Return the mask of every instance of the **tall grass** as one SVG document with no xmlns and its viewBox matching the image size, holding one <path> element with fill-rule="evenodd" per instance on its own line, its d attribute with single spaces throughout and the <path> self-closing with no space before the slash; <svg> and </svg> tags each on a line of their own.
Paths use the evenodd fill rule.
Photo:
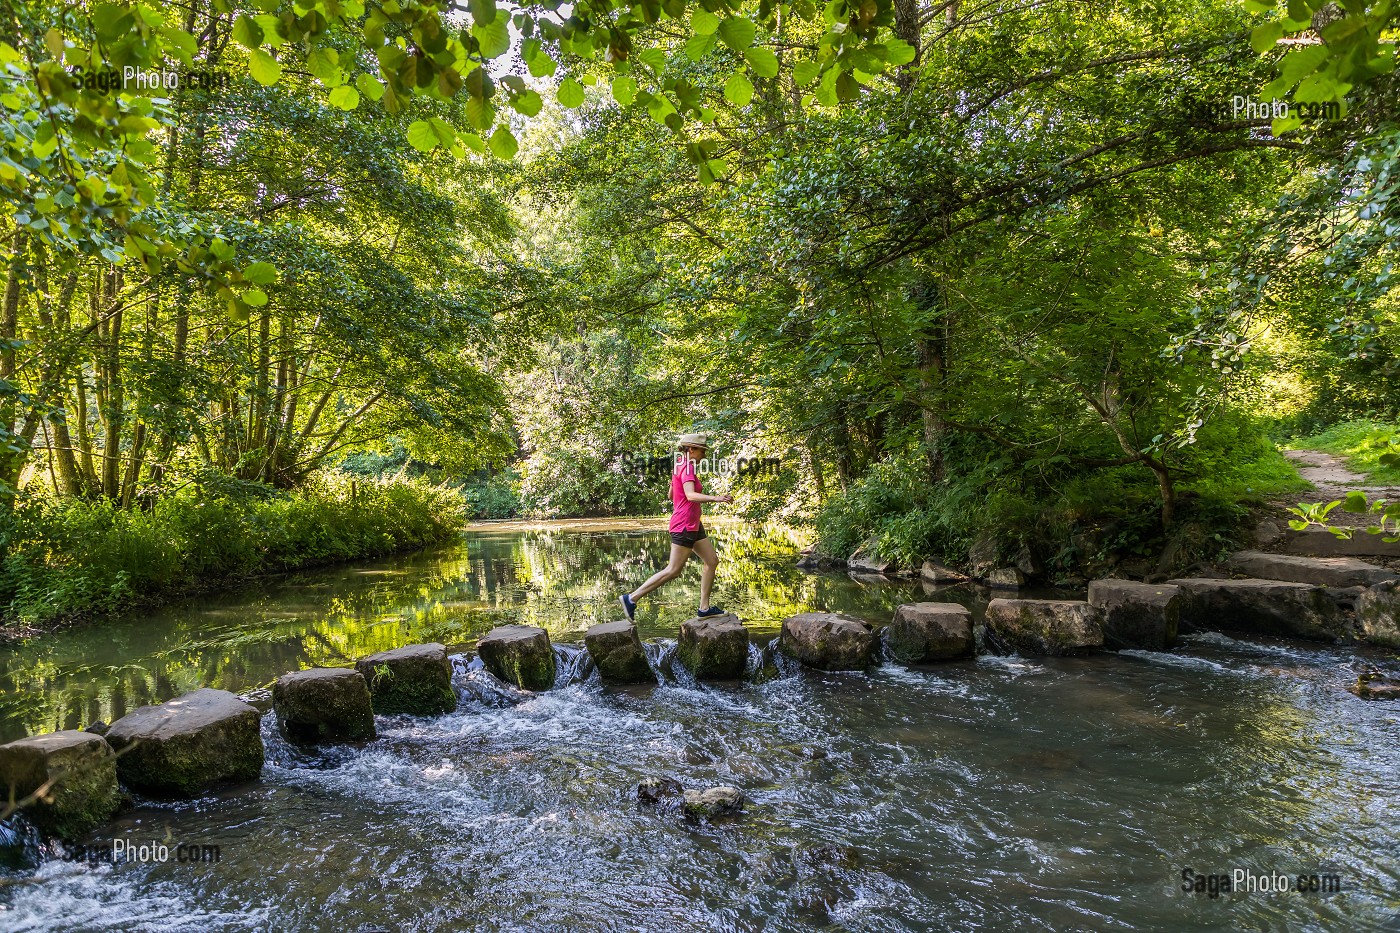
<svg viewBox="0 0 1400 933">
<path fill-rule="evenodd" d="M 4 559 L 0 566 L 0 621 L 33 625 L 98 615 L 259 574 L 414 549 L 453 537 L 465 522 L 466 506 L 459 493 L 417 480 L 360 481 L 328 476 L 293 494 L 266 490 L 259 496 L 233 496 L 204 489 L 177 494 L 158 501 L 149 511 L 124 511 L 107 502 L 46 498 L 25 499 L 15 510 L 4 533 Z"/>
</svg>

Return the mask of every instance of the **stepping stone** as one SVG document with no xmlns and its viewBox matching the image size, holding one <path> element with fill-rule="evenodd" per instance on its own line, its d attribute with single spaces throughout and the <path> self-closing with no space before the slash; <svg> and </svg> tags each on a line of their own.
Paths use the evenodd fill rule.
<svg viewBox="0 0 1400 933">
<path fill-rule="evenodd" d="M 1103 646 L 1104 640 L 1100 612 L 1086 601 L 1038 599 L 1007 599 L 997 598 L 988 603 L 985 619 L 987 627 L 1022 652 L 1044 655 L 1068 655 Z"/>
<path fill-rule="evenodd" d="M 301 744 L 313 744 L 367 741 L 376 737 L 371 695 L 365 678 L 356 670 L 345 668 L 313 668 L 281 675 L 273 685 L 274 712 L 280 732 L 290 741 Z"/>
<path fill-rule="evenodd" d="M 45 794 L 50 800 L 36 800 L 19 811 L 44 833 L 67 840 L 81 836 L 109 820 L 120 804 L 115 755 L 102 736 L 83 731 L 66 730 L 20 739 L 0 746 L 0 806 L 11 800 L 18 802 L 49 784 Z"/>
<path fill-rule="evenodd" d="M 737 680 L 743 677 L 747 665 L 749 642 L 749 633 L 735 614 L 727 613 L 718 616 L 695 617 L 684 622 L 680 625 L 677 653 L 683 665 L 699 680 Z"/>
<path fill-rule="evenodd" d="M 1102 579 L 1089 582 L 1087 602 L 1102 612 L 1102 625 L 1106 647 L 1162 651 L 1171 648 L 1177 641 L 1180 613 L 1179 587 L 1166 584 L 1152 584 L 1116 579 Z"/>
<path fill-rule="evenodd" d="M 1395 582 L 1387 582 L 1372 587 L 1363 592 L 1356 602 L 1356 610 L 1361 629 L 1363 639 L 1371 643 L 1393 648 L 1400 648 L 1400 585 Z"/>
<path fill-rule="evenodd" d="M 203 688 L 160 704 L 139 707 L 111 724 L 105 739 L 118 754 L 116 766 L 120 781 L 136 790 L 157 796 L 191 797 L 220 784 L 251 781 L 260 776 L 264 759 L 264 749 L 260 731 L 260 715 L 256 709 L 227 691 Z"/>
<path fill-rule="evenodd" d="M 788 618 L 783 622 L 779 639 L 779 650 L 808 666 L 831 671 L 862 670 L 870 666 L 875 644 L 875 636 L 870 625 L 852 617 L 835 613 L 803 613 Z"/>
<path fill-rule="evenodd" d="M 1381 567 L 1350 557 L 1311 557 L 1286 554 L 1274 554 L 1256 551 L 1241 551 L 1232 555 L 1228 564 L 1235 570 L 1260 579 L 1276 580 L 1342 588 L 1356 586 L 1371 586 L 1384 582 L 1400 579 L 1400 575 Z"/>
<path fill-rule="evenodd" d="M 1282 531 L 1283 547 L 1291 554 L 1326 557 L 1335 556 L 1366 557 L 1400 557 L 1400 542 L 1386 543 L 1382 536 L 1368 534 L 1359 528 L 1349 539 L 1340 539 L 1328 531 L 1317 529 L 1301 531 L 1286 529 Z"/>
<path fill-rule="evenodd" d="M 692 819 L 711 819 L 717 817 L 741 813 L 747 800 L 741 791 L 731 786 L 716 786 L 704 790 L 688 789 L 683 791 L 682 804 L 685 815 Z"/>
<path fill-rule="evenodd" d="M 896 610 L 892 621 L 886 630 L 887 647 L 892 658 L 907 663 L 923 663 L 972 657 L 976 651 L 971 612 L 966 607 L 956 603 L 922 602 L 900 605 Z"/>
<path fill-rule="evenodd" d="M 635 624 L 624 620 L 597 624 L 588 628 L 584 638 L 585 645 L 597 668 L 602 679 L 606 682 L 623 684 L 642 683 L 656 683 L 656 678 L 650 667 Z"/>
<path fill-rule="evenodd" d="M 402 647 L 373 654 L 357 662 L 356 669 L 369 686 L 374 711 L 378 713 L 403 713 L 425 716 L 442 714 L 457 709 L 457 697 L 451 683 L 452 670 L 445 647 L 437 642 Z"/>
<path fill-rule="evenodd" d="M 1235 630 L 1258 634 L 1278 635 L 1328 641 L 1351 634 L 1336 603 L 1322 587 L 1304 583 L 1259 579 L 1231 580 L 1208 578 L 1186 578 L 1167 581 L 1180 589 L 1180 624 L 1184 630 L 1195 631 Z"/>
<path fill-rule="evenodd" d="M 496 628 L 478 642 L 477 653 L 488 670 L 499 679 L 525 690 L 538 691 L 548 690 L 553 686 L 557 671 L 556 661 L 548 634 L 543 628 L 520 625 L 509 625 Z"/>
</svg>

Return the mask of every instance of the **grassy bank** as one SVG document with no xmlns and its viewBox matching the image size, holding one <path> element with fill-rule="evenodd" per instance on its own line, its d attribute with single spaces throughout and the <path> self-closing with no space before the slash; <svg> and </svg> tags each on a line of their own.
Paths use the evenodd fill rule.
<svg viewBox="0 0 1400 933">
<path fill-rule="evenodd" d="M 193 489 L 164 498 L 148 510 L 123 511 L 109 503 L 47 498 L 27 499 L 16 509 L 5 532 L 5 556 L 0 568 L 0 631 L 13 632 L 106 614 L 228 584 L 255 575 L 410 550 L 451 538 L 465 525 L 466 507 L 459 493 L 420 481 L 351 482 L 348 478 L 328 477 L 292 494 L 257 487 L 231 492 Z"/>
</svg>

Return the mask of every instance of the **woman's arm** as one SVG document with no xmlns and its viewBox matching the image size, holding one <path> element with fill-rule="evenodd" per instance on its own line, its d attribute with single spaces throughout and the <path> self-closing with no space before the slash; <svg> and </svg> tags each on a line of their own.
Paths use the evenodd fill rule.
<svg viewBox="0 0 1400 933">
<path fill-rule="evenodd" d="M 728 503 L 732 502 L 732 496 L 715 496 L 701 493 L 696 490 L 694 481 L 687 481 L 684 485 L 684 492 L 688 501 L 695 502 L 717 502 Z"/>
</svg>

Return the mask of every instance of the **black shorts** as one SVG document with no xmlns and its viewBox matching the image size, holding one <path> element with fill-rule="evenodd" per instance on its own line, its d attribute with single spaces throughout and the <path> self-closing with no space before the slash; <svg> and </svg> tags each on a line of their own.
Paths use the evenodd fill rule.
<svg viewBox="0 0 1400 933">
<path fill-rule="evenodd" d="M 671 532 L 671 539 L 674 544 L 688 548 L 693 548 L 698 541 L 706 538 L 707 534 L 702 523 L 696 530 L 680 532 Z"/>
</svg>

